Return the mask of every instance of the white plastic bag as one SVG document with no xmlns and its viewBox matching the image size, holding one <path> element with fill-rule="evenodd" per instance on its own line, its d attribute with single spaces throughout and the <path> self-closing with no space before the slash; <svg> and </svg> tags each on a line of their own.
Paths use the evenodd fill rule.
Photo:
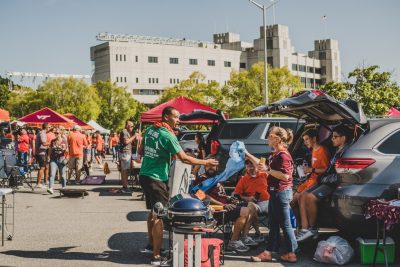
<svg viewBox="0 0 400 267">
<path fill-rule="evenodd" d="M 332 264 L 343 265 L 349 262 L 352 257 L 354 253 L 353 249 L 346 240 L 338 236 L 330 236 L 327 241 L 319 241 L 316 251 L 314 255 L 314 260 L 319 262 Z"/>
</svg>

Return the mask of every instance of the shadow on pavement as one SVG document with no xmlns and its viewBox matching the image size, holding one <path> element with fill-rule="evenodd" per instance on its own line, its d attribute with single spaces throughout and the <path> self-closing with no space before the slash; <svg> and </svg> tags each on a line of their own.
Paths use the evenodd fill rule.
<svg viewBox="0 0 400 267">
<path fill-rule="evenodd" d="M 147 221 L 148 216 L 149 212 L 150 211 L 132 211 L 127 214 L 127 217 L 128 221 Z"/>
<path fill-rule="evenodd" d="M 108 246 L 111 251 L 105 251 L 102 253 L 95 253 L 75 252 L 69 250 L 76 248 L 76 246 L 50 248 L 46 251 L 34 251 L 12 250 L 1 252 L 0 254 L 8 255 L 25 258 L 38 259 L 52 259 L 65 260 L 88 261 L 99 261 L 126 264 L 145 264 L 149 263 L 151 255 L 141 253 L 140 250 L 147 242 L 147 233 L 139 232 L 132 232 L 130 233 L 118 233 L 111 236 L 108 241 Z"/>
</svg>

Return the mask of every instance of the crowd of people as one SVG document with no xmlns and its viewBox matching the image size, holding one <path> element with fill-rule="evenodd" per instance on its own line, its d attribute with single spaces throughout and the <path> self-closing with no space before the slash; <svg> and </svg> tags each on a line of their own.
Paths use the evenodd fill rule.
<svg viewBox="0 0 400 267">
<path fill-rule="evenodd" d="M 275 260 L 281 248 L 281 238 L 280 233 L 282 229 L 284 253 L 278 258 L 283 262 L 296 263 L 297 257 L 298 243 L 318 235 L 316 220 L 318 212 L 317 204 L 331 195 L 335 188 L 335 184 L 327 183 L 321 178 L 334 173 L 334 163 L 337 157 L 346 149 L 346 145 L 351 139 L 351 135 L 347 127 L 339 125 L 332 129 L 332 145 L 336 150 L 332 159 L 328 149 L 319 143 L 317 129 L 310 129 L 301 134 L 305 146 L 312 151 L 310 166 L 304 166 L 303 170 L 309 177 L 294 190 L 293 185 L 294 162 L 288 148 L 293 139 L 293 134 L 291 130 L 275 126 L 270 129 L 267 134 L 268 145 L 272 147 L 273 152 L 267 160 L 258 158 L 246 151 L 245 172 L 237 183 L 232 195 L 228 195 L 224 189 L 223 184 L 219 183 L 205 192 L 208 203 L 222 206 L 226 213 L 227 220 L 233 222 L 233 230 L 231 238 L 228 244 L 228 249 L 240 252 L 249 251 L 251 247 L 266 241 L 265 250 L 259 254 L 251 257 L 253 262 L 266 262 Z M 194 183 L 200 183 L 205 180 L 214 177 L 218 170 L 218 163 L 212 155 L 205 155 L 203 150 L 204 144 L 200 135 L 195 138 L 201 152 L 197 158 L 184 153 L 181 148 L 173 130 L 178 123 L 179 113 L 174 107 L 168 107 L 163 110 L 162 121 L 155 124 L 147 129 L 144 135 L 144 140 L 140 146 L 139 153 L 143 156 L 140 174 L 140 182 L 146 197 L 146 206 L 150 211 L 158 201 L 166 205 L 169 199 L 167 183 L 171 160 L 176 157 L 185 163 L 194 165 L 193 172 L 197 177 Z M 162 255 L 161 245 L 162 241 L 163 222 L 154 212 L 150 212 L 147 223 L 149 243 L 144 251 L 152 252 L 151 264 L 156 265 L 168 265 L 170 259 Z M 268 216 L 269 233 L 266 239 L 260 234 L 259 216 Z M 293 210 L 300 227 L 295 232 L 291 220 L 291 214 Z M 214 216 L 219 223 L 223 223 L 218 212 L 214 212 Z M 252 227 L 255 231 L 254 236 L 250 237 L 249 232 Z"/>
</svg>

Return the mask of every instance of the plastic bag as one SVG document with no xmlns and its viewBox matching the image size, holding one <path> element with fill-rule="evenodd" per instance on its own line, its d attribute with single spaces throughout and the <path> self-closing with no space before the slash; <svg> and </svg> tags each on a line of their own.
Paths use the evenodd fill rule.
<svg viewBox="0 0 400 267">
<path fill-rule="evenodd" d="M 327 241 L 319 241 L 316 251 L 314 255 L 314 260 L 319 262 L 333 264 L 343 265 L 349 262 L 352 257 L 354 253 L 354 250 L 346 240 L 338 236 L 330 236 Z"/>
</svg>

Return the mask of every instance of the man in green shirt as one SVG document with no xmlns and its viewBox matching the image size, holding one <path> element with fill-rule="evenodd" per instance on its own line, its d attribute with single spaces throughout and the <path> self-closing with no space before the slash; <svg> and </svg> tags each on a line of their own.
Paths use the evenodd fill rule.
<svg viewBox="0 0 400 267">
<path fill-rule="evenodd" d="M 143 157 L 140 173 L 140 183 L 144 192 L 146 200 L 146 205 L 147 209 L 152 209 L 155 203 L 160 202 L 165 206 L 169 199 L 168 183 L 171 160 L 175 157 L 185 163 L 193 165 L 218 165 L 218 162 L 214 159 L 201 160 L 189 156 L 184 153 L 176 137 L 173 132 L 173 128 L 177 126 L 179 122 L 179 111 L 173 107 L 165 107 L 162 113 L 162 121 L 155 124 L 147 129 L 140 147 L 139 152 Z M 163 232 L 163 221 L 150 211 L 147 222 L 149 239 L 149 244 L 144 251 L 153 251 L 153 256 L 150 263 L 153 265 L 162 266 L 168 264 L 168 259 L 160 256 L 161 247 Z"/>
</svg>

